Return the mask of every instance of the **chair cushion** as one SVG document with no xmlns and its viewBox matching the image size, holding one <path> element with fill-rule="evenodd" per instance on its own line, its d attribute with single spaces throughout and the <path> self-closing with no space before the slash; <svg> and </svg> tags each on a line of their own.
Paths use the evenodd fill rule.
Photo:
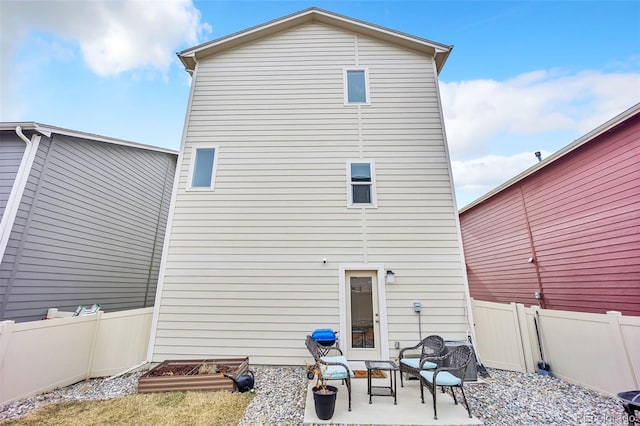
<svg viewBox="0 0 640 426">
<path fill-rule="evenodd" d="M 441 386 L 456 386 L 461 384 L 461 380 L 457 377 L 446 371 L 437 373 L 439 374 L 436 377 L 436 385 Z M 434 371 L 421 371 L 420 375 L 425 378 L 428 382 L 433 383 L 433 379 Z"/>
<path fill-rule="evenodd" d="M 321 368 L 323 376 L 325 380 L 340 380 L 345 379 L 348 377 L 354 377 L 355 375 L 349 367 L 348 374 L 345 368 L 339 365 L 327 365 L 321 364 Z M 344 364 L 348 366 L 347 358 L 343 356 L 326 356 L 319 358 L 323 361 L 328 362 L 338 362 Z"/>
<path fill-rule="evenodd" d="M 420 358 L 403 358 L 400 362 L 405 365 L 413 369 L 417 370 L 419 367 L 420 362 Z M 423 366 L 423 370 L 434 369 L 438 366 L 434 363 L 429 361 L 426 361 Z"/>
</svg>

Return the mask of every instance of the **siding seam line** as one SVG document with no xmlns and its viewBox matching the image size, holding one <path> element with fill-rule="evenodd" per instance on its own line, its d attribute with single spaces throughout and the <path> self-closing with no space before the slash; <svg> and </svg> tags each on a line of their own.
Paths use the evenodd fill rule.
<svg viewBox="0 0 640 426">
<path fill-rule="evenodd" d="M 528 214 L 527 206 L 522 185 L 519 185 L 519 187 L 525 220 L 529 242 L 531 251 L 534 261 L 534 265 L 536 273 L 536 277 L 538 285 L 538 290 L 540 293 L 540 297 L 539 301 L 541 309 L 545 309 L 544 296 L 540 274 L 538 260 L 529 219 Z"/>
<path fill-rule="evenodd" d="M 362 234 L 363 252 L 363 259 L 364 263 L 368 263 L 368 250 L 367 227 L 366 208 L 361 208 L 362 214 L 362 226 L 361 230 Z"/>
<path fill-rule="evenodd" d="M 150 283 L 152 275 L 154 260 L 156 253 L 158 238 L 158 231 L 159 231 L 162 214 L 162 208 L 165 202 L 166 196 L 167 177 L 169 169 L 170 162 L 170 158 L 166 156 L 165 161 L 165 174 L 163 182 L 162 193 L 160 203 L 158 208 L 158 212 L 154 234 L 154 238 L 152 246 L 146 285 L 143 304 L 144 307 L 148 307 L 147 306 L 149 295 L 149 291 Z"/>
<path fill-rule="evenodd" d="M 359 42 L 358 35 L 356 32 L 354 35 L 354 45 L 355 65 L 358 66 L 359 66 Z"/>
</svg>

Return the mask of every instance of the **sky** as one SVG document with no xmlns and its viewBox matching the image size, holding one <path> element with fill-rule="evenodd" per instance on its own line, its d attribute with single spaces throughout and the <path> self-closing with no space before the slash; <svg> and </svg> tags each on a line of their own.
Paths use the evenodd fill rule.
<svg viewBox="0 0 640 426">
<path fill-rule="evenodd" d="M 544 159 L 640 101 L 640 1 L 365 1 L 291 1 L 105 0 L 0 0 L 0 121 L 30 121 L 178 150 L 181 140 L 191 79 L 177 59 L 176 52 L 313 6 L 454 47 L 439 77 L 443 109 L 458 207 L 463 207 L 536 163 L 535 151 L 540 151 Z"/>
</svg>

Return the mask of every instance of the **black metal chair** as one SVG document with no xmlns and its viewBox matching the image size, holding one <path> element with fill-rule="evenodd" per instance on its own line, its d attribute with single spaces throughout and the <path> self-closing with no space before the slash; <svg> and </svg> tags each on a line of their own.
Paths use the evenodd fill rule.
<svg viewBox="0 0 640 426">
<path fill-rule="evenodd" d="M 437 407 L 436 402 L 437 388 L 439 385 L 444 393 L 446 387 L 450 388 L 455 404 L 458 403 L 453 387 L 460 388 L 466 408 L 471 419 L 472 416 L 470 407 L 465 395 L 463 386 L 467 368 L 473 357 L 472 349 L 469 346 L 463 345 L 451 348 L 448 353 L 440 357 L 428 358 L 431 361 L 436 363 L 441 366 L 433 370 L 428 370 L 420 371 L 420 386 L 422 403 L 424 403 L 424 387 L 427 387 L 433 397 L 434 417 L 437 421 Z"/>
<path fill-rule="evenodd" d="M 308 334 L 306 340 L 306 346 L 312 356 L 319 367 L 324 380 L 341 380 L 346 384 L 348 395 L 348 410 L 351 411 L 351 378 L 355 376 L 354 372 L 349 368 L 347 359 L 343 355 L 342 351 L 336 346 L 327 347 L 322 345 Z M 338 355 L 332 356 L 328 356 L 329 351 L 336 351 Z"/>
<path fill-rule="evenodd" d="M 445 342 L 443 338 L 437 335 L 431 335 L 421 340 L 416 346 L 401 349 L 398 359 L 401 383 L 401 387 L 403 387 L 403 372 L 418 378 L 420 371 L 424 370 L 435 369 L 437 364 L 426 359 L 429 357 L 437 357 L 442 355 L 445 350 Z M 421 348 L 421 354 L 420 358 L 406 356 L 405 352 L 412 352 Z"/>
</svg>

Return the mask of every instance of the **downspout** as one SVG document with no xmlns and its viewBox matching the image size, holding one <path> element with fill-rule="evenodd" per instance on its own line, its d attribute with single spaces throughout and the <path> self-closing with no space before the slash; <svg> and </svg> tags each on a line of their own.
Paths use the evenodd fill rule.
<svg viewBox="0 0 640 426">
<path fill-rule="evenodd" d="M 456 200 L 456 189 L 453 180 L 453 171 L 451 167 L 451 157 L 449 154 L 449 143 L 447 139 L 447 131 L 444 124 L 444 113 L 442 107 L 442 99 L 440 96 L 440 83 L 438 80 L 438 73 L 434 66 L 433 71 L 433 76 L 436 88 L 436 97 L 438 101 L 438 111 L 440 114 L 440 126 L 442 126 L 442 135 L 444 142 L 444 150 L 447 161 L 447 168 L 449 172 L 449 184 L 451 187 L 451 195 L 453 199 L 453 214 L 455 217 L 456 229 L 458 240 L 458 244 L 462 273 L 462 280 L 464 288 L 464 297 L 465 311 L 468 323 L 467 334 L 467 339 L 471 339 L 470 343 L 473 349 L 478 366 L 484 370 L 484 366 L 482 363 L 482 358 L 478 349 L 476 335 L 476 323 L 473 317 L 473 304 L 471 300 L 471 291 L 469 288 L 469 277 L 467 273 L 467 263 L 464 256 L 464 246 L 462 242 L 462 226 L 460 223 L 460 214 L 458 211 L 458 206 Z M 434 63 L 436 59 L 434 55 Z"/>
<path fill-rule="evenodd" d="M 0 224 L 0 264 L 4 256 L 17 215 L 22 198 L 38 148 L 41 136 L 34 134 L 31 139 L 27 138 L 22 131 L 21 126 L 17 125 L 15 131 L 16 134 L 26 145 L 7 203 Z M 11 283 L 6 290 L 4 295 L 0 300 L 0 320 L 4 318 L 7 304 L 11 289 Z"/>
<path fill-rule="evenodd" d="M 188 126 L 191 115 L 191 111 L 195 89 L 195 84 L 197 76 L 198 66 L 196 62 L 194 69 L 191 73 L 192 79 L 184 121 L 180 149 L 177 160 L 169 209 L 161 257 L 152 319 L 146 361 L 153 362 L 153 358 L 157 333 L 164 286 L 167 261 L 172 230 L 175 206 L 178 193 L 179 183 L 183 168 L 183 158 L 185 150 Z"/>
<path fill-rule="evenodd" d="M 471 296 L 468 281 L 468 277 L 464 252 L 460 220 L 457 205 L 454 181 L 449 150 L 443 111 L 439 86 L 438 73 L 435 66 L 432 69 L 436 91 L 436 95 L 444 145 L 444 148 L 449 177 L 451 192 L 458 244 L 464 292 L 464 296 L 465 311 L 468 323 L 467 336 L 471 336 L 472 343 L 475 354 L 480 362 L 481 358 L 476 346 L 475 321 L 473 315 Z M 436 59 L 434 55 L 434 65 Z"/>
<path fill-rule="evenodd" d="M 0 263 L 4 255 L 24 191 L 39 144 L 41 136 L 34 134 L 30 140 L 24 135 L 21 126 L 17 125 L 15 131 L 16 134 L 26 145 L 19 168 L 6 205 L 4 213 L 0 222 Z"/>
</svg>

